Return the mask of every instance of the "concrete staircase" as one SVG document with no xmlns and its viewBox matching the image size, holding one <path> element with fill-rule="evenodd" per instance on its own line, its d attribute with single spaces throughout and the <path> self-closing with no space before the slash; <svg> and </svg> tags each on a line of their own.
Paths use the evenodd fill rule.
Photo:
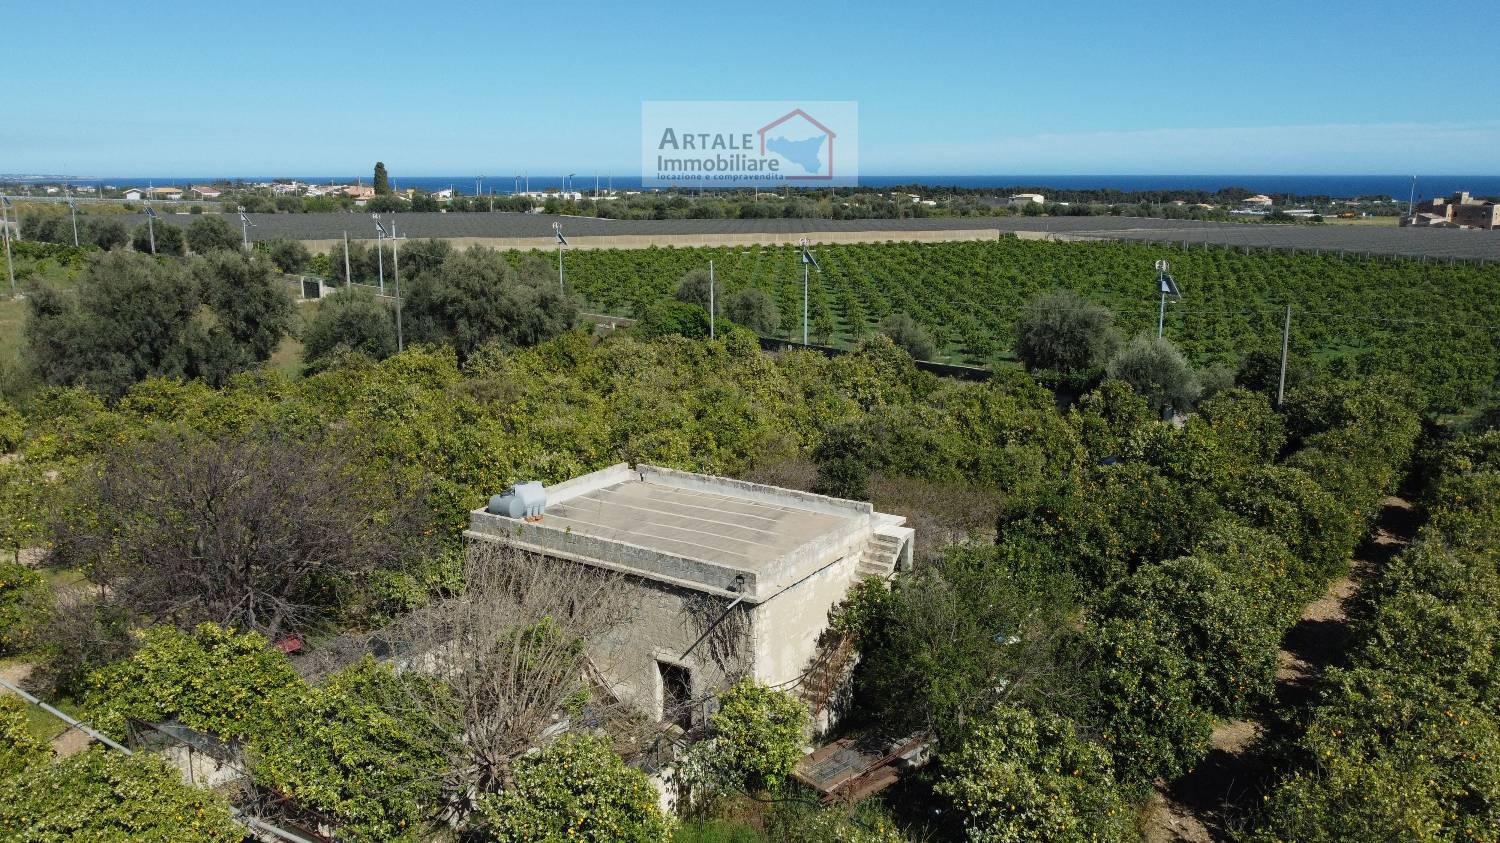
<svg viewBox="0 0 1500 843">
<path fill-rule="evenodd" d="M 898 536 L 876 531 L 871 537 L 863 552 L 857 568 L 861 577 L 872 576 L 888 579 L 896 572 L 903 540 Z"/>
</svg>

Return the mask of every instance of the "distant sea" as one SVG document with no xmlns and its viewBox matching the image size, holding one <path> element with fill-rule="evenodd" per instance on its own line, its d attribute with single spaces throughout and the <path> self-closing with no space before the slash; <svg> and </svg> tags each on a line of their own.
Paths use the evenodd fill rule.
<svg viewBox="0 0 1500 843">
<path fill-rule="evenodd" d="M 1146 191 L 1199 190 L 1213 192 L 1226 187 L 1243 187 L 1257 192 L 1345 198 L 1359 196 L 1385 195 L 1405 201 L 1413 187 L 1411 175 L 1053 175 L 902 175 L 860 176 L 860 186 L 877 188 L 913 184 L 935 187 L 990 188 L 1030 187 L 1062 189 L 1113 189 L 1123 191 Z M 130 186 L 204 184 L 223 179 L 253 181 L 294 178 L 307 183 L 354 183 L 357 178 L 369 183 L 370 173 L 359 175 L 247 175 L 127 177 L 94 177 L 69 180 L 76 183 Z M 508 177 L 486 177 L 476 182 L 475 176 L 434 176 L 402 177 L 398 172 L 391 177 L 395 187 L 434 191 L 451 187 L 460 194 L 489 193 L 502 194 L 525 189 L 526 185 Z M 1417 177 L 1417 199 L 1449 195 L 1462 189 L 1481 196 L 1500 196 L 1500 175 L 1479 176 L 1445 175 Z M 641 190 L 639 175 L 599 176 L 600 188 L 612 185 L 615 190 Z M 532 191 L 561 188 L 563 176 L 530 176 L 528 185 Z M 595 175 L 579 175 L 570 181 L 573 188 L 584 191 L 594 189 Z"/>
</svg>

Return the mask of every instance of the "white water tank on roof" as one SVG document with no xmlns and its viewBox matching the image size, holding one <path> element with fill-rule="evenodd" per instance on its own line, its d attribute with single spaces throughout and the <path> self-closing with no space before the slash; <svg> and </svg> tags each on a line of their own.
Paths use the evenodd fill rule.
<svg viewBox="0 0 1500 843">
<path fill-rule="evenodd" d="M 538 517 L 542 515 L 545 505 L 545 494 L 542 483 L 538 481 L 530 481 L 516 484 L 502 494 L 491 497 L 485 511 L 489 513 L 513 518 Z"/>
</svg>

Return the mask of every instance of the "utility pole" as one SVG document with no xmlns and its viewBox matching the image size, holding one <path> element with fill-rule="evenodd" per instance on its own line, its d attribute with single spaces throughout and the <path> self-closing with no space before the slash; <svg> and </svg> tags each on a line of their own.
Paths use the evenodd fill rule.
<svg viewBox="0 0 1500 843">
<path fill-rule="evenodd" d="M 346 286 L 352 284 L 352 276 L 350 270 L 350 264 L 348 238 L 347 229 L 343 233 L 345 281 Z"/>
<path fill-rule="evenodd" d="M 808 241 L 805 237 L 798 242 L 801 247 L 801 260 L 803 272 L 803 290 L 804 294 L 802 328 L 803 345 L 809 345 L 809 266 L 820 268 L 808 248 Z"/>
<path fill-rule="evenodd" d="M 1415 174 L 1412 179 L 1408 208 L 1408 217 L 1410 218 L 1414 216 L 1414 207 L 1415 189 L 1417 181 L 1417 177 Z"/>
<path fill-rule="evenodd" d="M 376 220 L 375 224 L 377 235 L 377 261 L 379 284 L 379 291 L 380 295 L 384 296 L 385 292 L 383 270 L 383 240 L 385 236 L 385 232 L 383 226 L 378 222 L 379 218 L 379 213 L 372 213 L 372 219 Z"/>
<path fill-rule="evenodd" d="M 76 203 L 71 193 L 71 188 L 65 185 L 65 190 L 68 191 L 67 195 L 67 199 L 71 214 L 73 235 L 75 248 L 80 245 L 77 221 L 76 216 Z"/>
<path fill-rule="evenodd" d="M 1169 272 L 1169 263 L 1165 260 L 1159 260 L 1154 264 L 1158 274 L 1158 284 L 1160 296 L 1160 304 L 1158 324 L 1158 339 L 1162 338 L 1164 333 L 1164 322 L 1165 306 L 1169 296 L 1175 299 L 1180 298 L 1180 291 L 1175 281 Z"/>
<path fill-rule="evenodd" d="M 710 259 L 709 272 L 709 314 L 710 340 L 715 339 L 715 333 L 714 322 L 715 316 L 715 307 L 714 284 L 715 280 L 714 269 L 714 262 Z"/>
<path fill-rule="evenodd" d="M 563 250 L 568 244 L 560 229 L 560 224 L 555 221 L 552 225 L 557 242 L 558 250 L 559 278 L 560 292 L 565 298 L 565 284 Z"/>
<path fill-rule="evenodd" d="M 391 238 L 393 242 L 393 267 L 396 301 L 396 322 L 398 338 L 398 352 L 404 351 L 404 338 L 402 326 L 402 308 L 401 291 L 399 279 L 399 241 L 394 220 L 391 227 Z"/>
<path fill-rule="evenodd" d="M 147 201 L 144 206 L 148 224 L 148 234 L 151 253 L 154 257 L 157 253 L 154 237 L 154 220 L 157 215 Z"/>
<path fill-rule="evenodd" d="M 255 225 L 249 221 L 243 206 L 238 206 L 238 211 L 242 224 L 243 248 L 248 252 L 251 248 L 248 233 L 248 228 Z"/>
<path fill-rule="evenodd" d="M 1291 312 L 1291 308 L 1289 304 L 1286 309 L 1278 390 L 1277 403 L 1278 409 L 1283 405 L 1288 357 Z"/>
<path fill-rule="evenodd" d="M 8 196 L 0 196 L 0 218 L 4 231 L 4 243 L 6 255 L 6 260 L 12 298 L 17 296 L 17 288 L 14 272 L 11 245 L 11 237 L 9 217 L 9 209 L 13 206 Z"/>
</svg>

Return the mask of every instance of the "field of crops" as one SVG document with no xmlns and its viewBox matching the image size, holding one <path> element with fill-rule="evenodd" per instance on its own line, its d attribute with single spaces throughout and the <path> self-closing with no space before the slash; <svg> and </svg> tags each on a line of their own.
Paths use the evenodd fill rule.
<svg viewBox="0 0 1500 843">
<path fill-rule="evenodd" d="M 815 249 L 822 270 L 811 275 L 810 308 L 813 340 L 845 345 L 872 329 L 890 312 L 907 311 L 935 335 L 945 361 L 985 365 L 1008 357 L 1019 309 L 1040 290 L 1068 287 L 1114 309 L 1126 333 L 1154 330 L 1158 312 L 1153 261 L 1168 258 L 1185 297 L 1168 308 L 1166 331 L 1198 364 L 1233 363 L 1251 349 L 1279 349 L 1285 306 L 1293 306 L 1293 357 L 1355 371 L 1394 369 L 1413 373 L 1444 405 L 1466 405 L 1480 398 L 1495 383 L 1500 346 L 1500 265 L 1422 263 L 1411 260 L 1279 253 L 1122 242 L 1054 242 L 1005 238 L 995 241 L 827 245 Z M 712 261 L 725 294 L 750 285 L 769 292 L 781 308 L 784 336 L 801 338 L 801 269 L 794 246 L 575 251 L 566 256 L 569 284 L 599 310 L 628 316 L 672 292 L 682 274 Z"/>
</svg>

